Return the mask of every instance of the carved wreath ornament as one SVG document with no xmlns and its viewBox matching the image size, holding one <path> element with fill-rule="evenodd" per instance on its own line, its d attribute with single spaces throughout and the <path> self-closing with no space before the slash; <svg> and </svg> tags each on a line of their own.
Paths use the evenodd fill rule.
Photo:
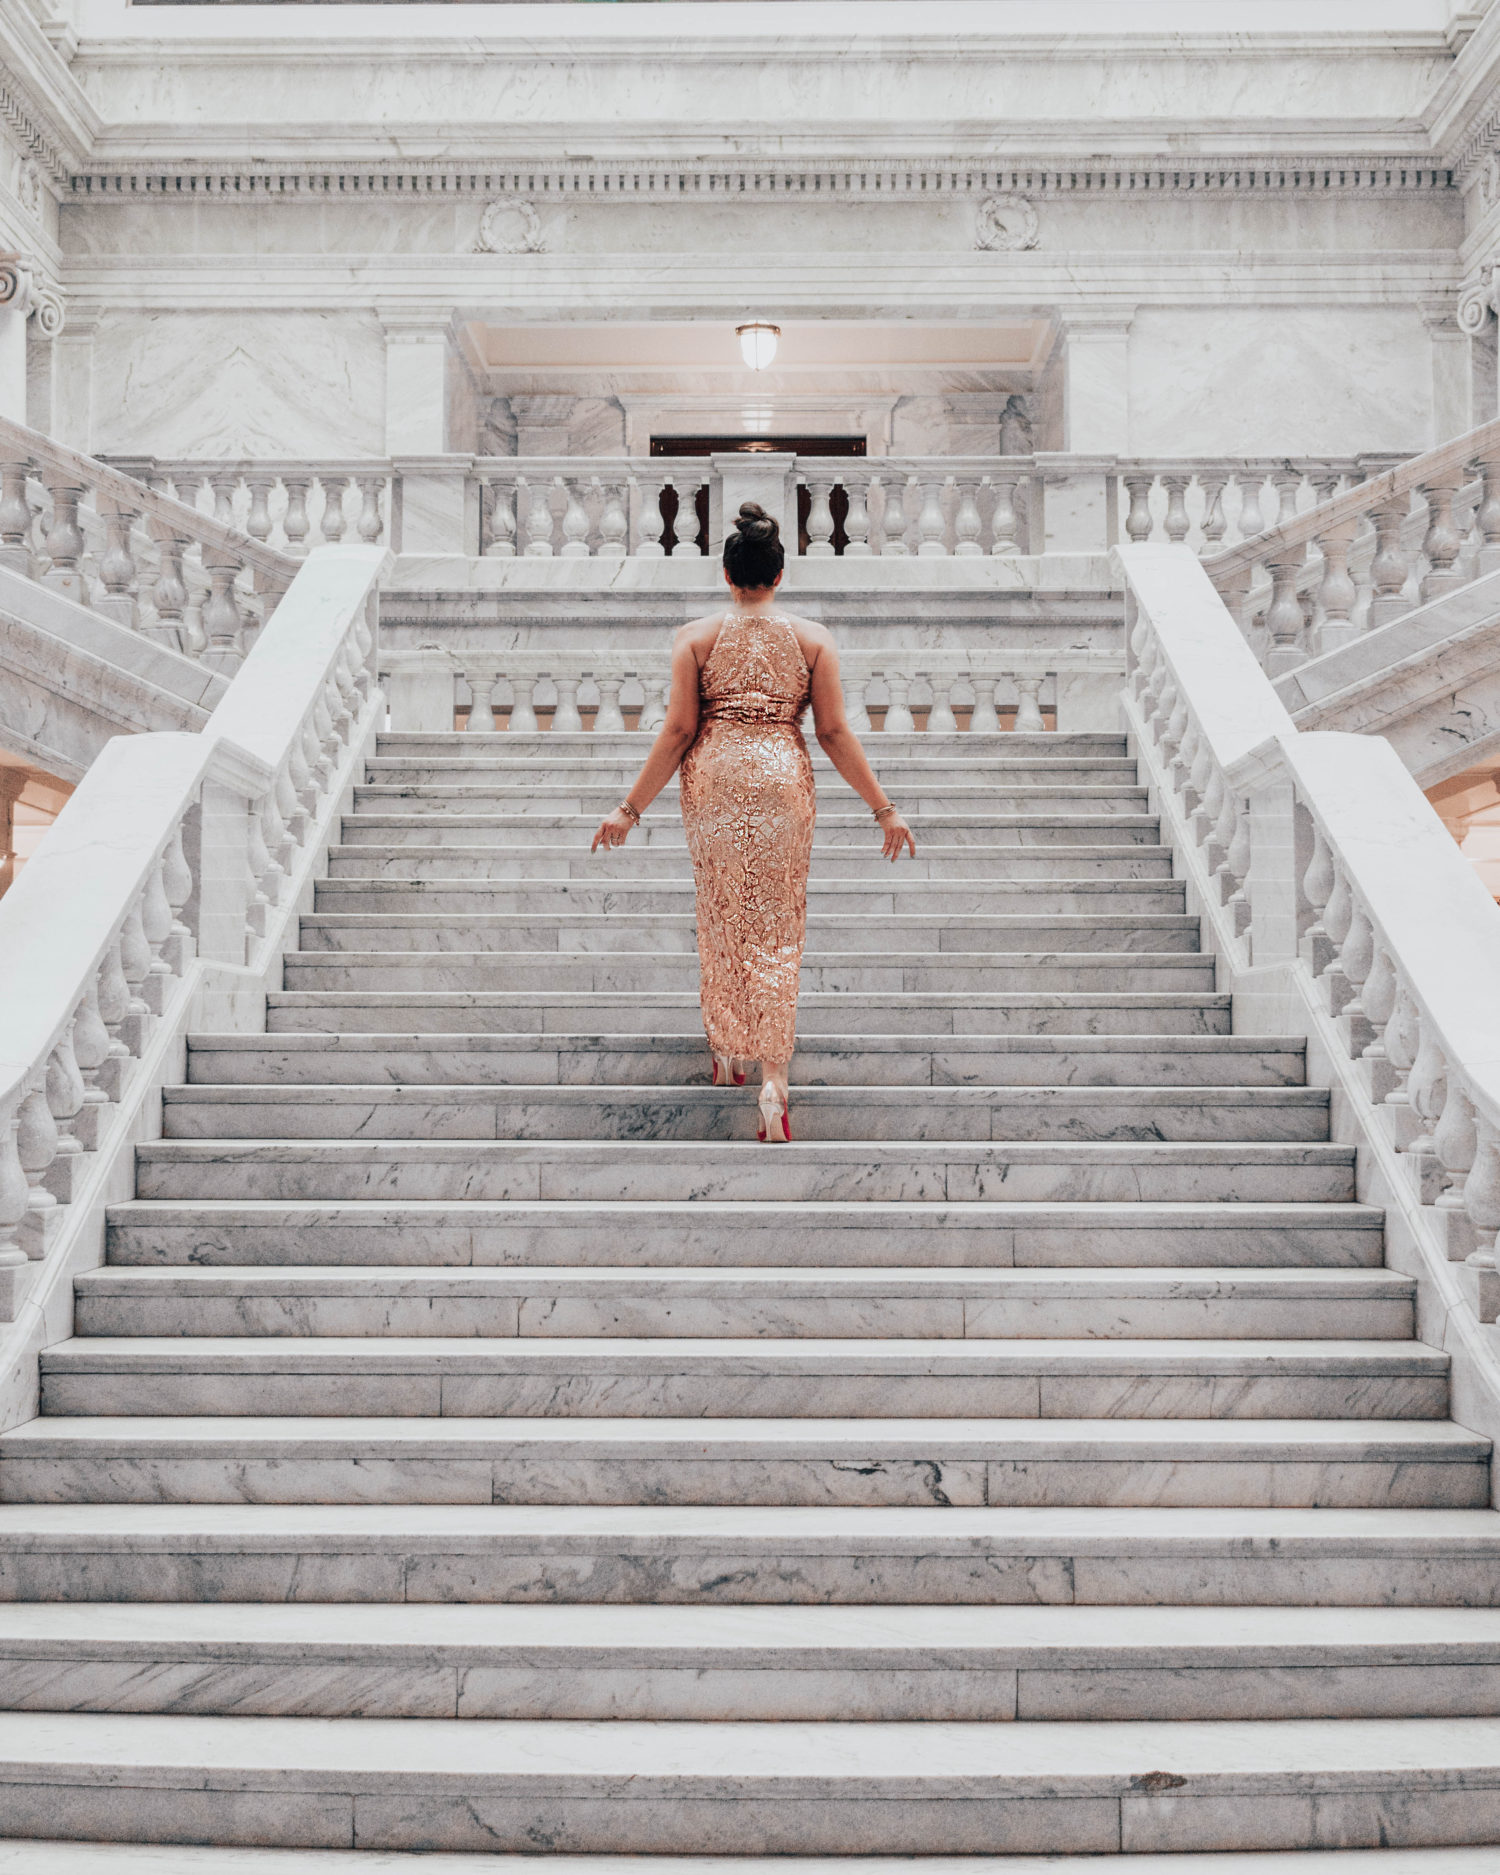
<svg viewBox="0 0 1500 1875">
<path fill-rule="evenodd" d="M 503 199 L 489 202 L 482 214 L 474 251 L 482 253 L 513 254 L 543 251 L 545 243 L 540 217 L 531 202 L 523 200 Z"/>
<path fill-rule="evenodd" d="M 988 196 L 980 202 L 977 215 L 975 246 L 982 251 L 1019 251 L 1036 247 L 1040 222 L 1036 209 L 1029 200 L 1018 194 Z"/>
</svg>

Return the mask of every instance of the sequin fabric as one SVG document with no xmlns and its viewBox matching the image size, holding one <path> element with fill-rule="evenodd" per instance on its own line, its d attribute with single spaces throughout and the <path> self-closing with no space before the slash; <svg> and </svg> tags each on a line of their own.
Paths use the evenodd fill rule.
<svg viewBox="0 0 1500 1875">
<path fill-rule="evenodd" d="M 794 1051 L 799 972 L 805 939 L 807 881 L 816 810 L 814 776 L 799 722 L 810 697 L 810 673 L 793 630 L 782 614 L 730 612 L 701 671 L 699 732 L 681 764 L 680 805 L 695 874 L 703 1020 L 711 1048 L 748 1061 L 787 1061 Z"/>
</svg>

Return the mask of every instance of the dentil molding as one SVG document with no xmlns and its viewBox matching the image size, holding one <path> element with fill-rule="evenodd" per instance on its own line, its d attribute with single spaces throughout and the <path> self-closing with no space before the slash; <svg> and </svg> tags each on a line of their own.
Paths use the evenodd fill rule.
<svg viewBox="0 0 1500 1875">
<path fill-rule="evenodd" d="M 915 197 L 1025 198 L 1062 196 L 1368 194 L 1444 192 L 1453 186 L 1453 171 L 1445 165 L 1397 157 L 1358 160 L 1234 158 L 1150 162 L 1089 158 L 1072 165 L 1047 162 L 978 166 L 934 157 L 913 161 L 848 159 L 810 163 L 781 159 L 733 163 L 711 161 L 611 162 L 589 160 L 481 165 L 373 161 L 336 164 L 292 160 L 269 166 L 168 161 L 81 170 L 68 178 L 66 194 L 76 201 L 152 196 L 255 202 L 271 197 L 484 197 L 531 202 L 657 202 L 714 200 L 908 200 Z"/>
</svg>

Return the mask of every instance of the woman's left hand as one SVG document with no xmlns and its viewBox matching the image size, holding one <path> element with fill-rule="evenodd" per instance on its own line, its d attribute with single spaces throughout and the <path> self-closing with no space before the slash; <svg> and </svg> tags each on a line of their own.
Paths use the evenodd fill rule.
<svg viewBox="0 0 1500 1875">
<path fill-rule="evenodd" d="M 602 820 L 591 845 L 591 854 L 602 845 L 611 848 L 623 845 L 635 823 L 621 808 L 616 808 Z"/>
</svg>

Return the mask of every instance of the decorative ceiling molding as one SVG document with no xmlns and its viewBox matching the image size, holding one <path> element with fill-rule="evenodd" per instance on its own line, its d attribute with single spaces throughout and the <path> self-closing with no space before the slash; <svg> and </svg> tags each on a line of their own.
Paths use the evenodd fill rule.
<svg viewBox="0 0 1500 1875">
<path fill-rule="evenodd" d="M 56 185 L 66 185 L 72 167 L 50 129 L 35 111 L 27 94 L 8 71 L 0 67 L 0 116 L 12 141 L 44 170 Z"/>
<path fill-rule="evenodd" d="M 1455 182 L 1450 167 L 1402 156 L 1353 160 L 1240 158 L 1150 162 L 1087 159 L 1076 163 L 954 164 L 937 159 L 899 161 L 605 162 L 467 165 L 411 163 L 285 164 L 255 168 L 234 164 L 141 164 L 81 171 L 68 179 L 73 200 L 145 195 L 254 200 L 276 197 L 516 195 L 546 202 L 859 199 L 894 199 L 1021 194 L 1027 196 L 1446 192 Z"/>
</svg>

